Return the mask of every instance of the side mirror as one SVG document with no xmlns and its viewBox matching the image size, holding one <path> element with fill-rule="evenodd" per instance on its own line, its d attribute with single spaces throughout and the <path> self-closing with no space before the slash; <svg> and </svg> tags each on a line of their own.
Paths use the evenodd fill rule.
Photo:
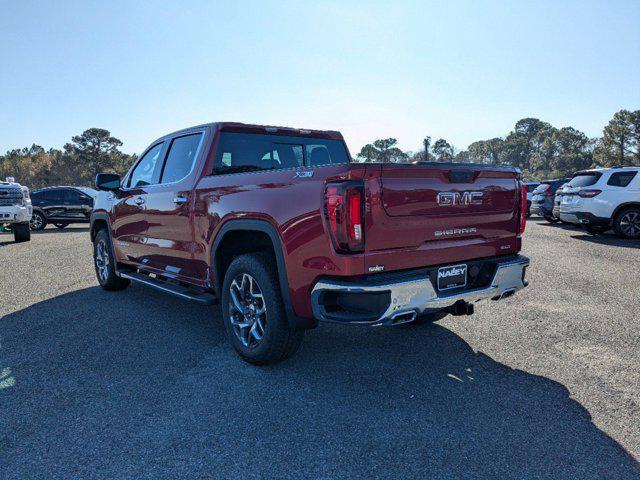
<svg viewBox="0 0 640 480">
<path fill-rule="evenodd" d="M 114 191 L 120 189 L 121 181 L 119 175 L 115 174 L 107 173 L 101 173 L 96 175 L 95 182 L 96 188 L 99 190 L 110 191 Z"/>
</svg>

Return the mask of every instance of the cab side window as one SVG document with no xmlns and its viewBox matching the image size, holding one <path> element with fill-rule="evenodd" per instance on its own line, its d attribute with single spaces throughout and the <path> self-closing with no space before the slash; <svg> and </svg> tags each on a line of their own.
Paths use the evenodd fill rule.
<svg viewBox="0 0 640 480">
<path fill-rule="evenodd" d="M 42 196 L 43 200 L 49 203 L 61 203 L 63 199 L 62 195 L 62 191 L 59 189 L 52 189 L 50 190 L 46 190 L 42 192 Z"/>
<path fill-rule="evenodd" d="M 63 199 L 66 203 L 67 202 L 75 204 L 79 204 L 82 203 L 83 199 L 83 195 L 79 192 L 75 190 L 69 189 L 67 189 L 63 191 Z"/>
<path fill-rule="evenodd" d="M 607 185 L 611 186 L 622 187 L 627 187 L 636 175 L 638 173 L 634 171 L 630 171 L 628 172 L 617 172 L 612 174 L 608 180 Z"/>
<path fill-rule="evenodd" d="M 191 171 L 193 167 L 202 137 L 202 133 L 184 136 L 173 139 L 170 145 L 162 175 L 161 183 L 171 183 L 179 181 L 186 177 Z"/>
<path fill-rule="evenodd" d="M 133 188 L 141 187 L 149 185 L 153 185 L 159 183 L 162 166 L 162 160 L 161 156 L 164 143 L 159 143 L 151 148 L 140 160 L 132 172 L 128 182 L 128 187 Z"/>
</svg>

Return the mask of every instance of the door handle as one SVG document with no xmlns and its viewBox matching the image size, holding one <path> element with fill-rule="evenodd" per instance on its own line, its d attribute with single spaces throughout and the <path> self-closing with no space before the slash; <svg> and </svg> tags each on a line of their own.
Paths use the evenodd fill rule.
<svg viewBox="0 0 640 480">
<path fill-rule="evenodd" d="M 138 205 L 141 205 L 145 203 L 145 199 L 142 197 L 138 197 L 135 199 L 135 203 Z"/>
<path fill-rule="evenodd" d="M 181 196 L 177 196 L 173 198 L 173 202 L 177 204 L 183 204 L 188 202 L 188 199 L 185 197 Z"/>
</svg>

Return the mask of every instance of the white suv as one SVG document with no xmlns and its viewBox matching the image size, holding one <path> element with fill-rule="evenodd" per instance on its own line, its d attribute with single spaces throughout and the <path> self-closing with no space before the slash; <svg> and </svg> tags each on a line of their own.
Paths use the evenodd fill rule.
<svg viewBox="0 0 640 480">
<path fill-rule="evenodd" d="M 30 240 L 30 228 L 29 223 L 31 219 L 33 210 L 28 188 L 19 184 L 14 182 L 13 178 L 9 177 L 5 182 L 0 182 L 0 224 L 9 224 L 14 234 L 14 238 L 16 242 L 24 242 Z"/>
<path fill-rule="evenodd" d="M 559 212 L 560 219 L 566 222 L 585 226 L 591 233 L 600 233 L 612 227 L 618 235 L 625 238 L 640 238 L 640 167 L 614 167 L 612 168 L 587 170 L 576 173 L 564 189 Z"/>
</svg>

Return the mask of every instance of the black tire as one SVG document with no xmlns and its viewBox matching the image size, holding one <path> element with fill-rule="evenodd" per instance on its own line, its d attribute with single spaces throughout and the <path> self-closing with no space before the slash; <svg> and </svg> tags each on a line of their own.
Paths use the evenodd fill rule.
<svg viewBox="0 0 640 480">
<path fill-rule="evenodd" d="M 31 230 L 36 231 L 40 231 L 45 229 L 47 225 L 47 221 L 45 216 L 39 211 L 34 211 L 30 222 L 30 226 Z"/>
<path fill-rule="evenodd" d="M 28 221 L 23 223 L 19 223 L 13 224 L 13 228 L 14 238 L 15 242 L 18 243 L 30 241 L 30 229 Z"/>
<path fill-rule="evenodd" d="M 54 223 L 55 226 L 60 229 L 63 229 L 69 225 L 66 223 Z"/>
<path fill-rule="evenodd" d="M 613 225 L 614 231 L 619 237 L 627 239 L 640 239 L 640 207 L 630 207 L 624 209 L 617 214 L 614 220 Z"/>
<path fill-rule="evenodd" d="M 405 324 L 408 326 L 415 326 L 427 324 L 436 322 L 446 317 L 449 313 L 442 311 L 432 313 L 428 313 L 420 315 L 412 322 Z"/>
<path fill-rule="evenodd" d="M 93 246 L 94 266 L 96 272 L 96 276 L 101 287 L 106 290 L 111 291 L 121 290 L 127 287 L 130 283 L 130 281 L 117 276 L 115 268 L 116 263 L 112 252 L 110 235 L 106 229 L 101 229 L 97 234 L 94 240 Z"/>
<path fill-rule="evenodd" d="M 548 216 L 544 216 L 544 218 L 547 222 L 552 223 L 554 224 L 560 222 L 558 221 L 560 220 L 555 217 L 551 216 L 546 215 Z"/>
<path fill-rule="evenodd" d="M 305 331 L 293 329 L 289 326 L 277 276 L 277 267 L 270 255 L 261 253 L 241 255 L 234 259 L 225 273 L 221 297 L 222 314 L 227 335 L 236 352 L 248 363 L 259 365 L 273 364 L 292 356 L 300 347 Z M 233 287 L 237 301 L 240 300 L 244 314 L 236 306 L 231 291 Z M 246 288 L 238 289 L 246 280 L 250 286 L 249 293 Z M 257 339 L 251 332 L 255 330 L 257 336 L 262 329 L 261 339 Z M 257 314 L 262 308 L 266 309 L 263 314 Z"/>
</svg>

